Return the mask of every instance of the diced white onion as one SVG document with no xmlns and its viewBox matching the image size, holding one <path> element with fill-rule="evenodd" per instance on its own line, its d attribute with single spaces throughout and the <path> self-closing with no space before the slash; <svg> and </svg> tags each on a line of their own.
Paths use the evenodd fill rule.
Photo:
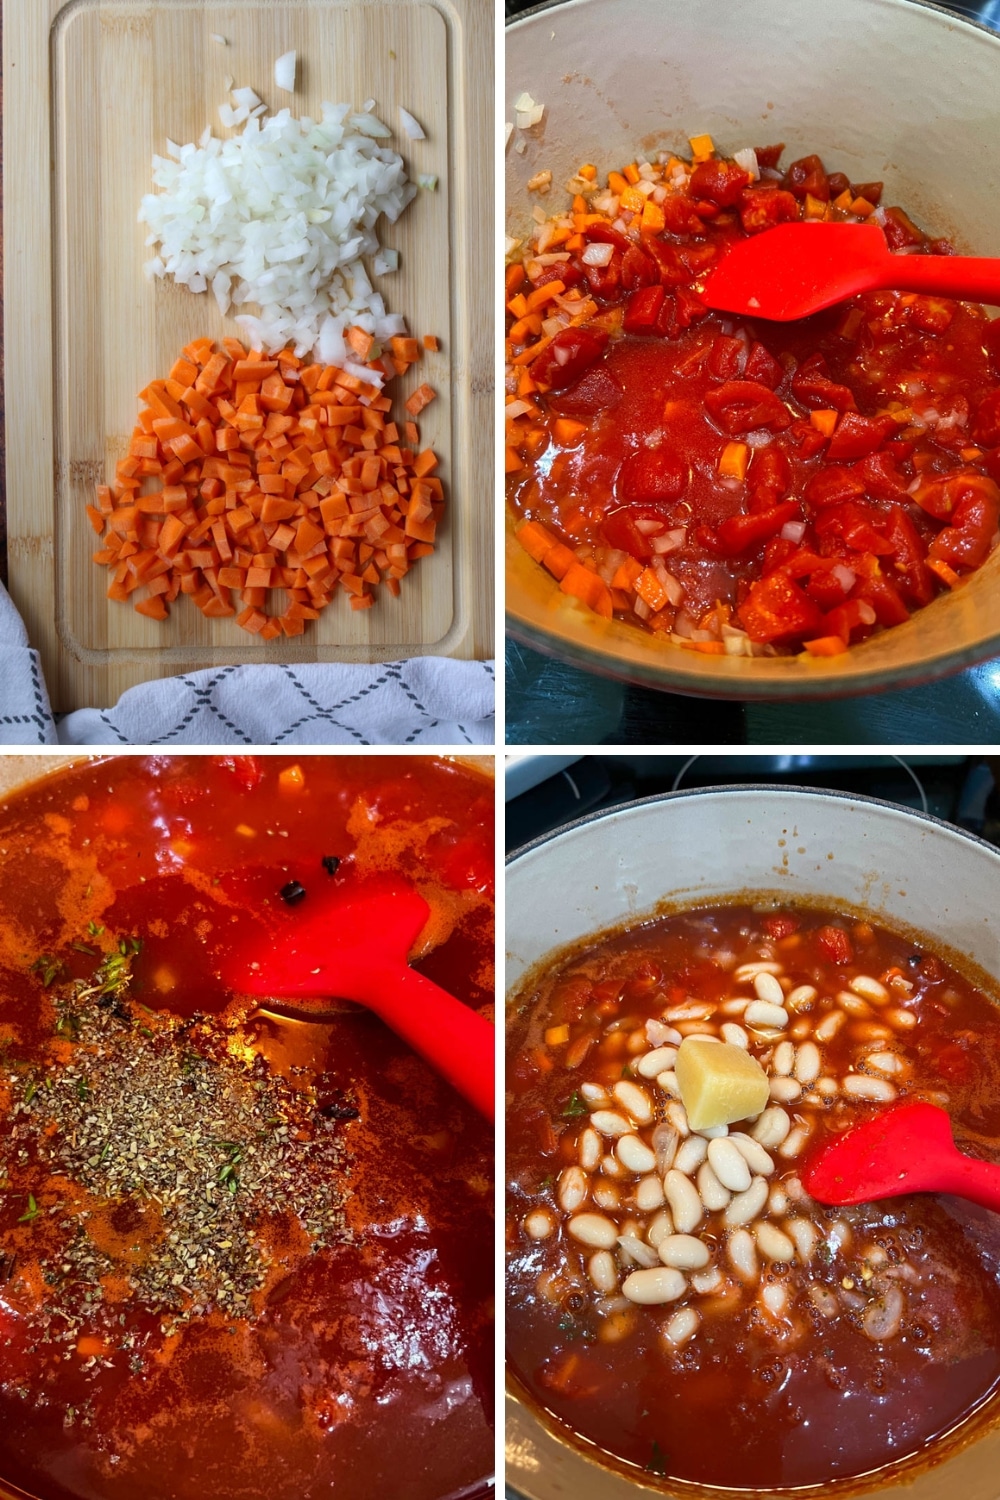
<svg viewBox="0 0 1000 1500">
<path fill-rule="evenodd" d="M 789 521 L 782 526 L 780 534 L 781 538 L 797 544 L 801 543 L 803 537 L 806 529 L 806 522 L 797 521 Z"/>
<path fill-rule="evenodd" d="M 212 42 L 223 46 L 227 45 L 227 40 L 222 34 L 216 33 L 211 33 L 209 38 Z"/>
<path fill-rule="evenodd" d="M 761 176 L 755 149 L 751 148 L 745 148 L 734 153 L 734 161 L 745 171 L 749 174 L 752 180 L 757 180 Z"/>
<path fill-rule="evenodd" d="M 634 522 L 637 531 L 644 535 L 650 536 L 663 531 L 664 522 L 650 518 L 640 518 Z"/>
<path fill-rule="evenodd" d="M 614 245 L 603 243 L 592 243 L 583 251 L 582 260 L 584 264 L 599 267 L 607 266 L 611 261 L 614 251 Z"/>
<path fill-rule="evenodd" d="M 291 343 L 300 356 L 319 348 L 322 330 L 325 348 L 342 348 L 344 332 L 354 324 L 377 337 L 387 315 L 382 296 L 373 289 L 362 258 L 371 254 L 390 270 L 395 251 L 382 251 L 374 228 L 381 214 L 394 223 L 416 193 L 399 155 L 381 142 L 391 132 L 370 113 L 352 114 L 350 104 L 325 104 L 319 120 L 294 118 L 289 111 L 247 121 L 241 133 L 224 140 L 205 132 L 198 145 L 168 146 L 170 156 L 153 158 L 153 192 L 143 198 L 138 218 L 151 229 L 146 243 L 155 248 L 151 274 L 168 275 L 194 291 L 211 287 L 224 313 L 239 308 L 238 320 L 253 346 L 272 353 Z M 233 90 L 232 121 L 240 123 L 262 103 L 251 88 Z M 377 385 L 380 377 L 368 369 L 364 378 Z"/>
<path fill-rule="evenodd" d="M 411 112 L 400 106 L 399 111 L 405 133 L 411 140 L 426 139 L 425 132 Z"/>
<path fill-rule="evenodd" d="M 662 535 L 652 537 L 650 544 L 653 551 L 660 556 L 667 555 L 681 548 L 685 544 L 687 532 L 685 526 L 668 531 Z"/>
<path fill-rule="evenodd" d="M 293 94 L 295 87 L 297 53 L 294 49 L 279 56 L 274 64 L 274 77 L 276 86 L 283 91 Z"/>
<path fill-rule="evenodd" d="M 830 570 L 832 577 L 839 583 L 846 596 L 853 587 L 856 580 L 856 573 L 844 564 L 838 564 Z"/>
</svg>

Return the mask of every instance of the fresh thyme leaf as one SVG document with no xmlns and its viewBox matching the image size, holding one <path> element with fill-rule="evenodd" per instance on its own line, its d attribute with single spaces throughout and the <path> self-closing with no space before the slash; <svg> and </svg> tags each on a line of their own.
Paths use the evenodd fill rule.
<svg viewBox="0 0 1000 1500">
<path fill-rule="evenodd" d="M 38 1090 L 39 1085 L 37 1080 L 32 1080 L 29 1084 L 24 1095 L 24 1103 L 30 1105 Z"/>
<path fill-rule="evenodd" d="M 560 1113 L 562 1118 L 570 1118 L 579 1117 L 587 1114 L 587 1107 L 577 1091 L 574 1090 L 569 1099 L 564 1106 Z"/>
<path fill-rule="evenodd" d="M 554 1174 L 548 1174 L 542 1178 L 539 1184 L 539 1191 L 545 1191 L 553 1186 L 555 1179 Z"/>
<path fill-rule="evenodd" d="M 629 1079 L 633 1077 L 632 1067 L 630 1063 L 626 1063 L 621 1070 L 621 1079 Z"/>
<path fill-rule="evenodd" d="M 654 1440 L 650 1458 L 645 1467 L 646 1472 L 660 1476 L 665 1476 L 667 1472 L 667 1465 L 668 1457 Z"/>
<path fill-rule="evenodd" d="M 74 950 L 90 957 L 97 957 L 97 950 L 79 941 L 74 940 L 70 945 Z"/>
<path fill-rule="evenodd" d="M 104 926 L 100 925 L 93 920 L 89 920 L 87 927 L 87 931 L 90 936 L 95 937 L 102 935 L 105 930 Z"/>
<path fill-rule="evenodd" d="M 31 966 L 32 971 L 40 974 L 44 988 L 48 989 L 62 971 L 63 967 L 62 962 L 52 954 L 43 954 L 37 958 Z"/>
<path fill-rule="evenodd" d="M 57 1019 L 55 1030 L 56 1034 L 74 1042 L 78 1039 L 80 1031 L 80 1020 L 76 1015 L 64 1009 Z"/>
<path fill-rule="evenodd" d="M 84 1099 L 89 1095 L 90 1091 L 88 1082 L 86 1078 L 80 1077 L 77 1081 L 77 1094 L 80 1099 Z"/>
<path fill-rule="evenodd" d="M 98 1164 L 103 1164 L 111 1149 L 111 1141 L 109 1140 L 104 1145 L 98 1159 Z"/>
<path fill-rule="evenodd" d="M 138 1029 L 140 1034 L 148 1038 L 152 1038 L 154 1036 L 154 1032 L 149 1028 L 141 1025 Z"/>
<path fill-rule="evenodd" d="M 28 1208 L 24 1214 L 18 1219 L 18 1223 L 30 1222 L 39 1215 L 41 1211 L 32 1194 L 28 1194 Z"/>
</svg>

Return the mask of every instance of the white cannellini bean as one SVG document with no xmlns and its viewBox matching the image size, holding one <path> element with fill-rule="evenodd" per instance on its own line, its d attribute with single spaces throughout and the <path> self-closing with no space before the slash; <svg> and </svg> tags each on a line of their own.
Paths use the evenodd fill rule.
<svg viewBox="0 0 1000 1500">
<path fill-rule="evenodd" d="M 615 1179 L 625 1177 L 625 1169 L 614 1154 L 607 1153 L 601 1158 L 600 1168 L 602 1175 Z"/>
<path fill-rule="evenodd" d="M 874 1341 L 881 1341 L 894 1337 L 899 1331 L 905 1306 L 904 1294 L 898 1286 L 892 1285 L 867 1307 L 862 1317 L 862 1327 L 865 1334 Z"/>
<path fill-rule="evenodd" d="M 784 1005 L 784 992 L 778 979 L 775 975 L 765 972 L 759 972 L 754 976 L 753 983 L 755 993 L 759 1001 L 769 1003 L 780 1008 Z"/>
<path fill-rule="evenodd" d="M 772 1072 L 779 1076 L 787 1076 L 791 1074 L 795 1061 L 795 1048 L 791 1041 L 783 1041 L 775 1049 L 771 1064 Z"/>
<path fill-rule="evenodd" d="M 590 1108 L 600 1108 L 610 1104 L 610 1097 L 607 1091 L 603 1086 L 588 1082 L 580 1084 L 580 1094 Z"/>
<path fill-rule="evenodd" d="M 584 1170 L 589 1172 L 595 1170 L 601 1158 L 602 1152 L 602 1145 L 599 1135 L 593 1128 L 588 1126 L 582 1133 L 579 1142 L 579 1151 L 580 1165 Z"/>
<path fill-rule="evenodd" d="M 629 1234 L 619 1236 L 619 1245 L 626 1263 L 635 1262 L 639 1267 L 650 1268 L 660 1264 L 656 1250 L 635 1235 Z"/>
<path fill-rule="evenodd" d="M 535 1210 L 525 1218 L 523 1226 L 530 1238 L 537 1240 L 545 1239 L 551 1235 L 555 1228 L 555 1222 L 551 1214 L 544 1210 Z"/>
<path fill-rule="evenodd" d="M 627 1045 L 627 1052 L 634 1057 L 645 1052 L 648 1044 L 643 1030 L 637 1030 L 629 1034 Z"/>
<path fill-rule="evenodd" d="M 880 1005 L 886 1003 L 890 998 L 890 993 L 883 984 L 872 976 L 864 975 L 858 975 L 849 981 L 849 987 L 853 992 L 874 1003 Z"/>
<path fill-rule="evenodd" d="M 670 1267 L 661 1266 L 654 1269 L 642 1269 L 631 1273 L 623 1283 L 622 1292 L 632 1302 L 644 1305 L 656 1305 L 675 1300 L 687 1289 L 685 1279 L 680 1272 Z"/>
<path fill-rule="evenodd" d="M 775 1262 L 790 1262 L 794 1259 L 795 1247 L 790 1237 L 777 1227 L 763 1220 L 754 1226 L 754 1234 L 758 1248 L 767 1260 Z"/>
<path fill-rule="evenodd" d="M 709 1295 L 720 1289 L 723 1283 L 723 1276 L 721 1270 L 716 1266 L 712 1266 L 705 1270 L 694 1273 L 690 1279 L 691 1289 L 700 1295 Z"/>
<path fill-rule="evenodd" d="M 788 1196 L 782 1184 L 777 1183 L 769 1191 L 767 1211 L 773 1216 L 783 1216 L 788 1210 Z"/>
<path fill-rule="evenodd" d="M 611 1249 L 617 1244 L 618 1228 L 611 1219 L 601 1214 L 584 1213 L 573 1216 L 568 1222 L 567 1227 L 569 1234 L 582 1243 L 597 1249 Z"/>
<path fill-rule="evenodd" d="M 607 1294 L 616 1289 L 618 1277 L 615 1259 L 610 1250 L 601 1249 L 591 1256 L 588 1262 L 587 1269 L 589 1278 L 598 1291 Z"/>
<path fill-rule="evenodd" d="M 756 1279 L 758 1272 L 758 1261 L 755 1241 L 749 1231 L 740 1228 L 727 1239 L 726 1246 L 727 1254 L 731 1264 L 739 1277 L 744 1280 Z"/>
<path fill-rule="evenodd" d="M 727 1124 L 721 1124 L 716 1126 L 706 1127 L 702 1127 L 697 1133 L 707 1140 L 728 1136 L 729 1128 Z"/>
<path fill-rule="evenodd" d="M 787 1025 L 789 1020 L 788 1013 L 780 1005 L 759 1000 L 750 1003 L 744 1014 L 746 1025 L 752 1029 L 782 1031 Z"/>
<path fill-rule="evenodd" d="M 691 1177 L 706 1158 L 709 1148 L 709 1142 L 701 1135 L 691 1135 L 681 1145 L 675 1156 L 673 1166 L 679 1171 Z"/>
<path fill-rule="evenodd" d="M 850 990 L 838 992 L 836 999 L 843 1010 L 856 1017 L 870 1017 L 872 1013 L 869 1003 Z"/>
<path fill-rule="evenodd" d="M 782 973 L 783 967 L 780 963 L 763 960 L 757 960 L 741 965 L 735 970 L 734 979 L 738 982 L 754 979 L 760 973 L 778 976 Z"/>
<path fill-rule="evenodd" d="M 734 997 L 723 1002 L 720 1007 L 722 1013 L 728 1016 L 733 1016 L 742 1015 L 751 1001 L 746 997 Z"/>
<path fill-rule="evenodd" d="M 813 1283 L 808 1290 L 808 1296 L 822 1316 L 829 1319 L 837 1316 L 840 1310 L 836 1295 L 828 1288 L 818 1283 Z"/>
<path fill-rule="evenodd" d="M 579 1166 L 569 1166 L 560 1174 L 557 1195 L 560 1206 L 565 1213 L 575 1213 L 583 1204 L 588 1196 L 589 1186 L 587 1176 Z"/>
<path fill-rule="evenodd" d="M 668 1120 L 680 1137 L 685 1138 L 691 1133 L 686 1111 L 682 1103 L 673 1100 L 667 1105 L 666 1114 Z"/>
<path fill-rule="evenodd" d="M 654 1117 L 653 1105 L 646 1091 L 637 1084 L 624 1080 L 614 1085 L 613 1092 L 617 1101 L 637 1124 L 650 1124 Z"/>
<path fill-rule="evenodd" d="M 806 1265 L 810 1262 L 819 1240 L 819 1233 L 815 1226 L 810 1220 L 802 1218 L 794 1218 L 786 1221 L 785 1228 L 793 1242 L 800 1261 Z"/>
<path fill-rule="evenodd" d="M 637 1186 L 635 1197 L 636 1207 L 644 1212 L 651 1212 L 662 1206 L 664 1202 L 664 1196 L 661 1178 L 654 1173 L 643 1178 Z"/>
<path fill-rule="evenodd" d="M 745 1050 L 749 1048 L 749 1039 L 748 1034 L 744 1028 L 735 1022 L 727 1022 L 722 1025 L 721 1029 L 723 1040 L 730 1045 L 737 1046 Z"/>
<path fill-rule="evenodd" d="M 647 1040 L 651 1046 L 656 1047 L 667 1045 L 679 1045 L 681 1038 L 679 1034 L 661 1020 L 651 1019 L 645 1023 L 645 1029 Z"/>
<path fill-rule="evenodd" d="M 639 1174 L 647 1174 L 653 1171 L 656 1166 L 656 1155 L 637 1135 L 630 1134 L 619 1138 L 615 1148 L 615 1152 L 620 1163 L 630 1171 Z"/>
<path fill-rule="evenodd" d="M 816 1084 L 816 1092 L 823 1098 L 830 1098 L 835 1096 L 839 1092 L 838 1085 L 835 1079 L 828 1077 L 823 1077 L 818 1080 Z"/>
<path fill-rule="evenodd" d="M 779 1283 L 769 1283 L 763 1287 L 761 1294 L 761 1300 L 767 1311 L 776 1317 L 782 1316 L 786 1310 L 788 1301 L 788 1293 L 786 1288 Z"/>
<path fill-rule="evenodd" d="M 605 1210 L 614 1210 L 618 1208 L 620 1201 L 620 1195 L 618 1187 L 611 1181 L 598 1181 L 593 1190 L 593 1198 L 596 1205 Z"/>
<path fill-rule="evenodd" d="M 769 1151 L 775 1149 L 787 1136 L 792 1124 L 786 1111 L 778 1106 L 770 1106 L 762 1112 L 751 1131 L 752 1138 Z"/>
<path fill-rule="evenodd" d="M 737 1146 L 727 1138 L 710 1141 L 708 1148 L 708 1159 L 719 1181 L 734 1194 L 744 1192 L 750 1185 L 752 1173 L 747 1161 Z"/>
<path fill-rule="evenodd" d="M 664 1264 L 680 1270 L 698 1270 L 707 1266 L 711 1257 L 708 1248 L 700 1238 L 685 1234 L 673 1234 L 662 1239 L 657 1248 L 660 1260 Z"/>
<path fill-rule="evenodd" d="M 896 1054 L 888 1052 L 877 1052 L 866 1055 L 865 1064 L 888 1076 L 897 1076 L 906 1071 L 906 1066 L 902 1059 Z"/>
<path fill-rule="evenodd" d="M 670 1169 L 664 1180 L 664 1191 L 673 1219 L 676 1231 L 680 1233 L 688 1233 L 695 1228 L 702 1218 L 703 1208 L 699 1195 L 689 1178 L 676 1169 Z"/>
<path fill-rule="evenodd" d="M 732 1132 L 729 1139 L 733 1142 L 752 1170 L 754 1174 L 769 1175 L 774 1171 L 774 1162 L 762 1145 L 751 1136 L 741 1132 Z"/>
<path fill-rule="evenodd" d="M 664 1012 L 664 1020 L 675 1025 L 679 1022 L 690 1020 L 705 1020 L 713 1013 L 714 1007 L 711 1003 L 694 1002 L 673 1007 Z"/>
<path fill-rule="evenodd" d="M 697 1312 L 691 1307 L 686 1307 L 677 1311 L 668 1321 L 663 1330 L 663 1337 L 671 1345 L 679 1347 L 688 1341 L 695 1335 L 700 1324 L 700 1318 Z"/>
<path fill-rule="evenodd" d="M 652 1247 L 657 1248 L 662 1239 L 674 1232 L 673 1219 L 668 1209 L 664 1208 L 652 1218 L 646 1229 L 646 1239 Z"/>
<path fill-rule="evenodd" d="M 673 1070 L 665 1070 L 656 1075 L 656 1083 L 663 1091 L 675 1099 L 679 1099 L 680 1092 L 675 1073 Z"/>
<path fill-rule="evenodd" d="M 902 1008 L 885 1012 L 885 1019 L 898 1029 L 909 1030 L 917 1025 L 917 1016 L 912 1012 Z"/>
<path fill-rule="evenodd" d="M 793 1011 L 807 1008 L 816 1000 L 818 992 L 812 985 L 802 985 L 794 988 L 785 998 L 785 1006 Z"/>
<path fill-rule="evenodd" d="M 731 1199 L 731 1193 L 719 1180 L 707 1159 L 698 1169 L 696 1180 L 699 1194 L 708 1211 L 717 1211 L 727 1207 Z"/>
<path fill-rule="evenodd" d="M 832 1040 L 846 1020 L 846 1016 L 843 1011 L 834 1010 L 828 1013 L 816 1028 L 814 1035 L 818 1042 L 827 1042 Z"/>
<path fill-rule="evenodd" d="M 734 1196 L 724 1213 L 724 1223 L 729 1227 L 742 1226 L 757 1218 L 763 1209 L 768 1197 L 768 1184 L 763 1176 L 754 1177 L 749 1187 L 743 1192 Z"/>
<path fill-rule="evenodd" d="M 776 1077 L 770 1080 L 769 1089 L 770 1097 L 784 1104 L 796 1102 L 801 1096 L 802 1086 L 798 1081 L 792 1078 Z"/>
<path fill-rule="evenodd" d="M 800 1124 L 793 1129 L 785 1140 L 777 1149 L 779 1155 L 784 1159 L 790 1160 L 799 1154 L 804 1147 L 810 1135 L 810 1128 L 804 1124 Z"/>
<path fill-rule="evenodd" d="M 602 1135 L 614 1137 L 624 1135 L 632 1131 L 632 1125 L 626 1117 L 619 1113 L 602 1109 L 594 1112 L 591 1116 L 591 1123 Z"/>
<path fill-rule="evenodd" d="M 812 1024 L 810 1020 L 806 1018 L 801 1018 L 793 1023 L 790 1029 L 790 1035 L 793 1040 L 798 1043 L 802 1042 L 808 1038 L 811 1032 Z"/>
<path fill-rule="evenodd" d="M 841 1085 L 844 1093 L 852 1097 L 881 1102 L 889 1102 L 897 1098 L 897 1091 L 893 1085 L 886 1081 L 857 1074 L 851 1074 L 844 1078 Z"/>
<path fill-rule="evenodd" d="M 634 1065 L 635 1069 L 641 1076 L 651 1079 L 656 1077 L 659 1073 L 673 1068 L 677 1053 L 677 1049 L 671 1046 L 666 1046 L 657 1048 L 641 1057 Z"/>
<path fill-rule="evenodd" d="M 821 1056 L 818 1048 L 814 1042 L 806 1041 L 798 1048 L 795 1059 L 794 1070 L 794 1076 L 803 1085 L 812 1083 L 819 1077 L 821 1070 Z"/>
</svg>

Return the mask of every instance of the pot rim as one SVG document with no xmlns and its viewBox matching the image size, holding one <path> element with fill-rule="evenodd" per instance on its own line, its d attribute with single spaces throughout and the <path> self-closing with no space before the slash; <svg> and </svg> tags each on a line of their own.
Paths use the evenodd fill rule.
<svg viewBox="0 0 1000 1500">
<path fill-rule="evenodd" d="M 683 672 L 675 672 L 669 657 L 656 652 L 621 658 L 615 648 L 588 639 L 586 632 L 576 635 L 550 631 L 518 613 L 509 598 L 505 618 L 506 633 L 515 641 L 565 664 L 611 679 L 683 696 L 728 701 L 781 702 L 826 701 L 923 686 L 968 670 L 1000 655 L 1000 630 L 955 650 L 946 648 L 917 662 L 885 667 L 842 678 L 835 665 L 797 677 L 760 680 L 751 670 L 731 675 L 687 663 Z M 929 11 L 951 26 L 966 27 L 991 39 L 1000 47 L 1000 32 L 975 18 L 957 14 L 932 0 L 878 0 L 881 5 L 901 11 Z M 512 33 L 541 15 L 560 8 L 582 7 L 594 0 L 543 0 L 505 22 L 505 33 Z"/>
<path fill-rule="evenodd" d="M 653 794 L 587 813 L 545 833 L 509 852 L 505 859 L 505 869 L 516 861 L 564 835 L 587 825 L 637 807 L 647 807 L 696 797 L 750 793 L 785 796 L 790 793 L 872 806 L 938 827 L 984 849 L 1000 861 L 1000 848 L 982 837 L 933 814 L 882 798 L 827 788 L 806 786 L 796 783 L 749 783 L 727 783 L 701 788 L 690 788 Z"/>
</svg>

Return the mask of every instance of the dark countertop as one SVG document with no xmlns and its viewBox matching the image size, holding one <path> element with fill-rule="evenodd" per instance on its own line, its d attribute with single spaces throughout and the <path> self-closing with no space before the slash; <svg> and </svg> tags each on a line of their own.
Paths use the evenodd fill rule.
<svg viewBox="0 0 1000 1500">
<path fill-rule="evenodd" d="M 512 641 L 507 641 L 506 738 L 509 744 L 924 744 L 1000 743 L 1000 659 L 921 688 L 823 703 L 747 703 L 688 698 L 615 682 L 550 659 Z M 940 0 L 945 8 L 1000 30 L 1000 0 Z M 508 20 L 530 8 L 531 0 L 505 0 Z"/>
</svg>

